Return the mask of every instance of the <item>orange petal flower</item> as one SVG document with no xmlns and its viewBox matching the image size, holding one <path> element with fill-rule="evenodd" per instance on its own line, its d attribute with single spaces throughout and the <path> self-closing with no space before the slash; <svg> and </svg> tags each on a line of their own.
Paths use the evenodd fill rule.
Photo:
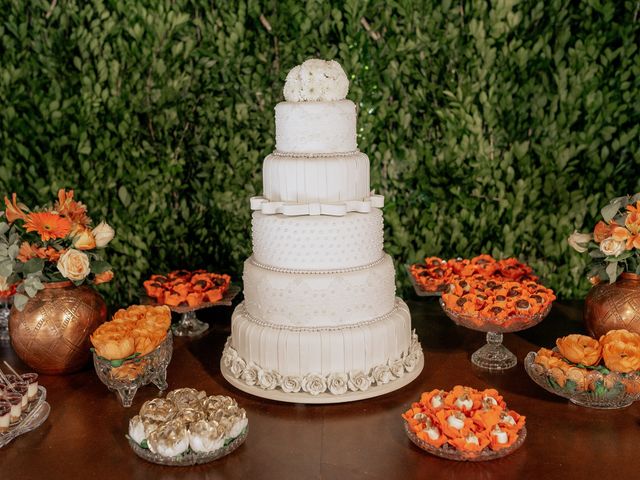
<svg viewBox="0 0 640 480">
<path fill-rule="evenodd" d="M 27 208 L 23 205 L 17 203 L 17 197 L 16 193 L 13 193 L 11 202 L 6 196 L 4 199 L 6 207 L 5 214 L 7 219 L 9 223 L 12 223 L 19 219 L 25 221 L 28 215 L 23 211 Z"/>
<path fill-rule="evenodd" d="M 111 281 L 114 277 L 114 275 L 113 271 L 109 270 L 108 271 L 95 275 L 94 284 L 96 285 L 104 283 Z"/>
<path fill-rule="evenodd" d="M 640 342 L 640 334 L 624 329 L 619 329 L 615 330 L 611 330 L 604 335 L 600 337 L 599 341 L 603 346 L 608 343 L 615 342 L 631 343 L 635 343 Z"/>
<path fill-rule="evenodd" d="M 603 221 L 599 221 L 596 225 L 594 231 L 594 240 L 597 244 L 601 242 L 605 239 L 611 236 L 612 227 L 616 224 L 612 222 L 611 226 Z"/>
<path fill-rule="evenodd" d="M 627 373 L 640 370 L 640 342 L 633 342 L 625 343 L 621 341 L 613 341 L 606 343 L 603 347 L 602 354 L 605 365 L 608 369 L 616 372 Z"/>
<path fill-rule="evenodd" d="M 598 340 L 592 338 L 584 335 L 574 334 L 556 339 L 556 345 L 561 355 L 573 363 L 591 366 L 598 364 L 600 360 L 602 352 L 601 346 Z"/>
<path fill-rule="evenodd" d="M 627 228 L 619 226 L 617 226 L 613 228 L 611 232 L 611 236 L 614 240 L 619 241 L 625 241 L 625 242 L 631 237 L 631 233 Z"/>
<path fill-rule="evenodd" d="M 43 241 L 47 241 L 65 237 L 71 232 L 71 222 L 67 219 L 57 214 L 48 212 L 36 212 L 28 214 L 25 226 L 27 232 L 34 232 L 38 233 Z"/>
<path fill-rule="evenodd" d="M 58 192 L 58 200 L 55 206 L 55 210 L 62 216 L 68 218 L 72 223 L 80 225 L 84 227 L 91 223 L 91 219 L 86 214 L 87 210 L 85 205 L 80 202 L 73 200 L 74 194 L 74 190 L 65 191 L 65 189 L 60 189 Z"/>
</svg>

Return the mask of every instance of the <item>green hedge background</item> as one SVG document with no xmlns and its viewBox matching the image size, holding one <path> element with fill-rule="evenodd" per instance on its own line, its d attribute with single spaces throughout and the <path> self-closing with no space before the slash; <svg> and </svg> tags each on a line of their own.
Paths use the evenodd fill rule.
<svg viewBox="0 0 640 480">
<path fill-rule="evenodd" d="M 28 205 L 42 203 L 63 186 L 74 188 L 97 222 L 104 217 L 118 230 L 110 258 L 118 277 L 106 293 L 113 305 L 135 300 L 141 282 L 148 274 L 180 267 L 204 267 L 239 274 L 251 248 L 249 197 L 261 193 L 261 161 L 274 147 L 273 107 L 280 100 L 286 71 L 310 57 L 336 58 L 352 78 L 349 97 L 359 105 L 359 146 L 372 160 L 372 186 L 385 195 L 386 248 L 400 266 L 428 255 L 469 256 L 487 252 L 499 257 L 515 255 L 528 262 L 562 298 L 581 297 L 588 288 L 583 271 L 587 258 L 569 250 L 565 238 L 575 229 L 590 229 L 607 199 L 640 190 L 640 25 L 637 1 L 594 0 L 581 2 L 504 0 L 488 2 L 416 1 L 298 1 L 96 0 L 40 1 L 0 0 L 0 193 L 16 191 Z M 399 271 L 398 282 L 406 288 L 406 276 Z"/>
</svg>

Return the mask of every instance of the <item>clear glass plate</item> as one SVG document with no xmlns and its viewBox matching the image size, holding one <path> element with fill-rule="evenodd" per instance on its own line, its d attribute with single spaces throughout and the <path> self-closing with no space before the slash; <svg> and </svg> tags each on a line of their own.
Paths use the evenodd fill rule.
<svg viewBox="0 0 640 480">
<path fill-rule="evenodd" d="M 519 431 L 517 440 L 510 446 L 500 450 L 495 451 L 488 447 L 479 452 L 469 452 L 457 450 L 449 444 L 445 444 L 438 448 L 422 440 L 410 429 L 408 424 L 405 422 L 405 431 L 412 442 L 421 449 L 433 455 L 450 460 L 461 461 L 471 461 L 475 462 L 492 460 L 504 457 L 512 453 L 516 450 L 524 443 L 527 433 L 525 426 Z"/>
<path fill-rule="evenodd" d="M 11 424 L 6 432 L 0 432 L 0 448 L 9 443 L 18 436 L 28 432 L 38 427 L 47 419 L 50 412 L 50 407 L 46 400 L 46 389 L 39 384 L 36 398 L 28 404 L 27 409 L 24 410 L 18 421 Z"/>
<path fill-rule="evenodd" d="M 187 452 L 175 457 L 165 457 L 152 452 L 148 448 L 144 448 L 128 436 L 126 436 L 132 449 L 139 457 L 149 462 L 167 466 L 192 466 L 212 462 L 231 453 L 243 444 L 247 437 L 248 433 L 248 426 L 240 435 L 218 450 L 207 453 L 194 452 L 189 449 Z"/>
</svg>

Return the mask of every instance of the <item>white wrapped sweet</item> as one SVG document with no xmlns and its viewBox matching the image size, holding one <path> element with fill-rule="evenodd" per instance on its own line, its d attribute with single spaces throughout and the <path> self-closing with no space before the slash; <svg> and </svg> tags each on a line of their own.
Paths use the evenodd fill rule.
<svg viewBox="0 0 640 480">
<path fill-rule="evenodd" d="M 189 429 L 189 445 L 194 452 L 201 452 L 205 453 L 215 451 L 223 447 L 225 442 L 225 430 L 219 426 L 216 422 L 209 422 L 205 420 L 201 420 L 191 425 Z"/>
<path fill-rule="evenodd" d="M 136 443 L 141 444 L 147 437 L 145 432 L 144 423 L 142 419 L 138 414 L 130 419 L 129 423 L 129 427 L 128 434 Z"/>
<path fill-rule="evenodd" d="M 170 420 L 176 415 L 176 406 L 169 400 L 160 398 L 156 398 L 145 402 L 140 410 L 140 416 L 143 420 L 147 421 L 162 422 Z"/>
<path fill-rule="evenodd" d="M 151 451 L 165 457 L 173 457 L 184 453 L 189 447 L 189 435 L 186 427 L 181 421 L 172 420 L 154 430 L 149 436 L 147 440 L 149 448 Z"/>
<path fill-rule="evenodd" d="M 288 73 L 283 92 L 285 100 L 290 102 L 335 101 L 345 99 L 349 88 L 349 81 L 344 71 L 339 63 L 332 60 L 311 59 L 295 67 Z"/>
</svg>

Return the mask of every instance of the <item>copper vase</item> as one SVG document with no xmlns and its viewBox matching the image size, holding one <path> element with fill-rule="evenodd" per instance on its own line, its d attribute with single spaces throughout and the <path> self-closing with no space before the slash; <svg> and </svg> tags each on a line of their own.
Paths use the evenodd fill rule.
<svg viewBox="0 0 640 480">
<path fill-rule="evenodd" d="M 75 287 L 70 281 L 45 284 L 45 289 L 38 292 L 35 297 L 30 299 L 22 311 L 12 308 L 9 321 L 9 328 L 12 345 L 19 358 L 36 371 L 43 374 L 66 374 L 79 370 L 87 364 L 90 356 L 89 336 L 98 326 L 106 320 L 107 309 L 104 300 L 92 287 L 84 286 Z"/>
<path fill-rule="evenodd" d="M 622 273 L 614 284 L 604 283 L 594 286 L 587 295 L 585 302 L 584 318 L 588 331 L 595 339 L 611 330 L 618 329 L 626 329 L 633 332 L 640 333 L 640 276 L 632 273 Z"/>
</svg>

